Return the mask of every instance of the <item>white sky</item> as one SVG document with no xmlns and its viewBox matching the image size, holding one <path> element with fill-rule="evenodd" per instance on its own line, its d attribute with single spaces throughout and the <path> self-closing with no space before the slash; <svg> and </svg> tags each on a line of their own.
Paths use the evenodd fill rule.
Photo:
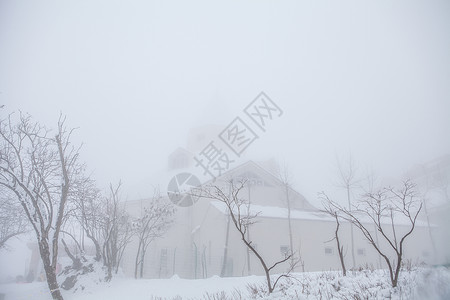
<svg viewBox="0 0 450 300">
<path fill-rule="evenodd" d="M 168 154 L 178 146 L 185 146 L 189 128 L 211 123 L 227 126 L 260 91 L 264 91 L 284 110 L 284 114 L 260 139 L 250 146 L 248 155 L 257 158 L 274 157 L 289 164 L 292 170 L 296 188 L 313 202 L 318 191 L 329 188 L 335 177 L 336 156 L 344 157 L 351 153 L 362 169 L 371 168 L 382 177 L 397 177 L 414 164 L 424 162 L 450 152 L 450 2 L 445 1 L 117 1 L 11 1 L 0 1 L 0 103 L 6 105 L 1 114 L 19 109 L 28 112 L 49 126 L 55 124 L 60 111 L 67 115 L 71 126 L 79 127 L 77 139 L 84 142 L 83 156 L 101 187 L 121 179 L 129 199 L 151 196 L 154 175 L 166 166 Z"/>
</svg>

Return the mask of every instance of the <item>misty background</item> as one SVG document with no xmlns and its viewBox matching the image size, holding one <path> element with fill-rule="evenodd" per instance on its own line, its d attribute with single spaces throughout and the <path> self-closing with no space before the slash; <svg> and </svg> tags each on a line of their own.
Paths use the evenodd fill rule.
<svg viewBox="0 0 450 300">
<path fill-rule="evenodd" d="M 224 2 L 208 1 L 0 1 L 0 93 L 1 115 L 20 109 L 51 128 L 55 126 L 60 112 L 68 116 L 68 126 L 79 127 L 73 141 L 83 141 L 82 157 L 101 188 L 106 188 L 110 182 L 124 181 L 123 192 L 128 200 L 150 197 L 162 173 L 166 169 L 168 155 L 178 147 L 185 147 L 190 129 L 211 124 L 226 127 L 262 90 L 285 112 L 247 149 L 246 158 L 258 160 L 273 158 L 290 166 L 294 188 L 317 206 L 317 192 L 332 187 L 337 176 L 336 159 L 352 156 L 362 173 L 372 169 L 379 178 L 398 178 L 411 167 L 450 153 L 450 2 L 446 1 L 228 1 Z"/>
</svg>

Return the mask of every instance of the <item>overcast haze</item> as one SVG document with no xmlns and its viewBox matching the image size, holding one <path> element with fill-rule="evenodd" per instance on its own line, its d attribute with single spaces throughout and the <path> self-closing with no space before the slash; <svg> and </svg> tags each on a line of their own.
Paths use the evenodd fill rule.
<svg viewBox="0 0 450 300">
<path fill-rule="evenodd" d="M 336 156 L 344 157 L 350 153 L 362 169 L 371 168 L 381 177 L 398 177 L 415 164 L 425 162 L 450 152 L 450 1 L 228 1 L 219 3 L 215 1 L 0 1 L 0 103 L 5 105 L 0 114 L 18 110 L 28 112 L 48 126 L 55 126 L 59 112 L 66 114 L 70 126 L 79 127 L 76 139 L 85 143 L 81 153 L 102 188 L 122 178 L 128 199 L 150 197 L 156 175 L 166 167 L 167 157 L 177 146 L 185 146 L 190 128 L 210 124 L 226 126 L 263 90 L 285 111 L 248 150 L 247 157 L 258 159 L 273 157 L 290 165 L 296 188 L 314 203 L 316 192 L 328 187 L 334 177 Z"/>
</svg>

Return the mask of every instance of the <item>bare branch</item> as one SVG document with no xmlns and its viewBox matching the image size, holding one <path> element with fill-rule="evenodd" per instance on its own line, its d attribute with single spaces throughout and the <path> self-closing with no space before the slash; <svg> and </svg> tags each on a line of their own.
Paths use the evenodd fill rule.
<svg viewBox="0 0 450 300">
<path fill-rule="evenodd" d="M 265 260 L 254 246 L 248 235 L 246 234 L 250 226 L 256 222 L 255 220 L 259 213 L 251 213 L 251 204 L 249 200 L 242 198 L 239 194 L 245 186 L 246 180 L 241 180 L 237 182 L 231 179 L 227 182 L 230 188 L 228 196 L 224 188 L 216 184 L 211 184 L 207 186 L 198 188 L 193 192 L 195 196 L 217 200 L 224 204 L 231 219 L 243 242 L 246 246 L 258 259 L 265 272 L 269 294 L 273 292 L 280 278 L 287 276 L 290 271 L 281 276 L 272 284 L 270 276 L 270 271 L 280 264 L 290 260 L 293 254 L 292 254 L 274 263 L 272 266 L 268 267 Z"/>
<path fill-rule="evenodd" d="M 357 227 L 368 241 L 387 263 L 390 273 L 391 282 L 393 287 L 397 285 L 403 254 L 404 241 L 412 233 L 415 228 L 417 217 L 421 210 L 423 202 L 418 199 L 414 184 L 408 180 L 403 183 L 401 188 L 397 190 L 391 187 L 383 189 L 373 193 L 367 193 L 352 210 L 343 207 L 331 201 L 327 197 L 328 202 L 326 207 L 326 211 L 331 212 L 339 212 L 342 219 L 346 220 Z M 371 222 L 390 247 L 394 254 L 395 259 L 391 260 L 387 252 L 381 249 L 376 238 L 374 238 L 368 227 Z M 402 234 L 400 240 L 398 240 L 399 232 L 397 232 L 396 216 L 404 216 L 409 222 L 407 232 Z M 386 225 L 390 227 L 392 232 L 392 237 L 385 230 Z M 363 217 L 367 217 L 366 221 Z"/>
</svg>

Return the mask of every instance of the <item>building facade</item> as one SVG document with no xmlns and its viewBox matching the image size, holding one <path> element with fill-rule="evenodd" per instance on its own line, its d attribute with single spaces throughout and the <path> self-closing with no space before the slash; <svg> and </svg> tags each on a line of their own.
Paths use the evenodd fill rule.
<svg viewBox="0 0 450 300">
<path fill-rule="evenodd" d="M 249 201 L 251 213 L 259 213 L 255 223 L 249 227 L 248 237 L 269 265 L 284 258 L 292 250 L 299 262 L 294 272 L 311 271 L 340 270 L 340 264 L 336 244 L 334 240 L 335 220 L 312 205 L 299 193 L 281 182 L 278 178 L 254 162 L 250 161 L 227 172 L 213 182 L 208 182 L 226 189 L 230 179 L 236 180 L 245 179 L 246 183 L 239 196 Z M 175 275 L 185 278 L 206 278 L 214 275 L 229 276 L 264 275 L 263 270 L 256 256 L 247 249 L 230 219 L 228 212 L 224 204 L 216 200 L 201 198 L 194 205 L 177 208 L 173 225 L 163 237 L 152 242 L 147 253 L 145 264 L 144 277 L 151 278 L 168 278 Z M 347 268 L 369 267 L 386 268 L 385 264 L 375 250 L 355 227 L 354 247 L 356 266 L 352 266 L 350 235 L 350 224 L 342 221 L 340 229 L 340 239 L 344 249 Z M 405 259 L 417 263 L 421 262 L 430 263 L 429 254 L 432 250 L 429 240 L 428 229 L 425 221 L 418 221 L 414 232 L 407 240 L 405 246 Z M 123 271 L 131 277 L 134 273 L 135 254 L 137 245 L 134 240 L 127 249 L 123 261 Z M 131 215 L 137 217 L 150 200 L 127 201 L 127 209 Z M 273 273 L 284 272 L 289 266 L 288 262 L 277 266 Z M 400 232 L 408 230 L 407 223 L 399 222 L 397 228 Z M 289 233 L 289 221 L 291 225 L 292 240 Z M 381 243 L 383 249 L 387 249 L 388 245 Z"/>
</svg>

